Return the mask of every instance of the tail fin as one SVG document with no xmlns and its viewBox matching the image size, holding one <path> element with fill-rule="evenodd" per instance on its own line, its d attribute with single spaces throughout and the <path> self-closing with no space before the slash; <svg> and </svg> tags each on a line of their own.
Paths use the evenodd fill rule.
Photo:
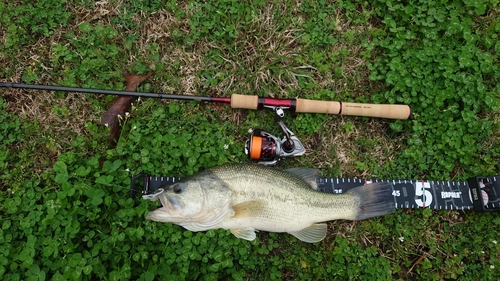
<svg viewBox="0 0 500 281">
<path fill-rule="evenodd" d="M 386 182 L 381 182 L 377 183 L 372 183 L 357 187 L 346 192 L 355 196 L 359 201 L 359 208 L 356 216 L 354 220 L 361 220 L 384 215 L 391 213 L 395 211 L 395 205 L 394 196 L 392 195 L 393 189 L 391 184 Z"/>
</svg>

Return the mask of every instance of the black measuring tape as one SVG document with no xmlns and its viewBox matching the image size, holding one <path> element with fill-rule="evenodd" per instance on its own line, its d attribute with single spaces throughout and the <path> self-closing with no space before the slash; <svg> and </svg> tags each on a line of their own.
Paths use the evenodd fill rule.
<svg viewBox="0 0 500 281">
<path fill-rule="evenodd" d="M 340 194 L 358 186 L 374 182 L 387 182 L 392 184 L 395 207 L 403 209 L 411 209 L 426 208 L 440 210 L 466 210 L 489 211 L 500 211 L 500 175 L 495 176 L 477 177 L 462 182 L 446 181 L 410 180 L 375 180 L 344 178 L 320 178 L 317 182 L 319 191 L 336 194 Z M 165 177 L 149 176 L 145 174 L 141 174 L 131 179 L 130 196 L 134 199 L 138 191 L 136 183 L 142 179 L 143 188 L 140 190 L 142 195 L 154 193 L 156 189 L 163 187 L 172 183 L 180 181 L 181 177 Z"/>
</svg>

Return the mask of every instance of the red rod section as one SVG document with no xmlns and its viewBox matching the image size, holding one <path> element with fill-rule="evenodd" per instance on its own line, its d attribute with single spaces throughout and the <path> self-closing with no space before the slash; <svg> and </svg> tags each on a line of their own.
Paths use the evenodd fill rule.
<svg viewBox="0 0 500 281">
<path fill-rule="evenodd" d="M 295 107 L 295 100 L 286 99 L 266 98 L 259 98 L 259 108 L 265 106 L 279 107 L 286 108 L 290 108 L 294 109 Z"/>
<path fill-rule="evenodd" d="M 213 97 L 212 96 L 211 101 L 216 102 L 227 103 L 231 103 L 231 98 L 223 97 Z"/>
</svg>

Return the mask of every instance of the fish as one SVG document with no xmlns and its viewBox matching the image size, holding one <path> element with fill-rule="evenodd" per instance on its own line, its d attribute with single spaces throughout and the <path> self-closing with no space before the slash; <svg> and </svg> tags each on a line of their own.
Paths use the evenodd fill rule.
<svg viewBox="0 0 500 281">
<path fill-rule="evenodd" d="M 160 200 L 162 207 L 148 213 L 145 219 L 154 221 L 172 223 L 194 232 L 216 229 L 226 229 L 239 238 L 251 241 L 256 238 L 256 231 L 288 233 L 300 240 L 309 243 L 321 242 L 327 235 L 327 221 L 338 220 L 362 220 L 389 214 L 395 211 L 395 205 L 392 184 L 385 182 L 372 183 L 359 186 L 341 194 L 334 194 L 318 191 L 317 180 L 321 175 L 320 170 L 312 168 L 294 168 L 285 170 L 249 163 L 227 164 L 207 169 L 175 183 L 158 188 L 154 194 L 144 195 L 143 198 L 153 201 Z"/>
</svg>

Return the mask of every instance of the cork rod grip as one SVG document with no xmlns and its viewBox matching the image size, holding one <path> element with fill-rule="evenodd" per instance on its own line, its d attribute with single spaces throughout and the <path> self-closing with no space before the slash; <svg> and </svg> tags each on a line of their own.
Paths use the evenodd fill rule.
<svg viewBox="0 0 500 281">
<path fill-rule="evenodd" d="M 411 114 L 411 109 L 408 105 L 385 104 L 370 104 L 354 103 L 327 101 L 323 101 L 300 99 L 296 99 L 296 112 L 321 113 L 347 115 L 360 116 L 384 118 L 395 119 L 408 119 Z"/>
<path fill-rule="evenodd" d="M 251 109 L 255 110 L 258 109 L 258 96 L 247 95 L 233 94 L 231 97 L 231 102 L 230 104 L 231 108 L 238 108 Z"/>
<path fill-rule="evenodd" d="M 383 118 L 396 119 L 408 119 L 411 115 L 411 109 L 408 105 L 388 104 L 371 104 L 349 103 L 344 103 L 343 101 L 341 115 L 349 115 L 362 116 Z"/>
<path fill-rule="evenodd" d="M 353 103 L 330 101 L 325 101 L 301 99 L 296 99 L 295 111 L 303 113 L 321 113 L 373 117 L 396 119 L 408 119 L 411 114 L 411 110 L 409 106 L 405 105 L 383 104 L 371 104 Z M 259 96 L 233 94 L 231 97 L 231 108 L 239 108 L 256 110 L 259 106 Z M 282 106 L 277 104 L 268 104 L 271 106 Z"/>
<path fill-rule="evenodd" d="M 333 101 L 325 101 L 313 100 L 301 99 L 297 98 L 296 101 L 296 112 L 309 113 L 317 113 L 336 114 L 340 114 L 341 110 L 341 103 Z"/>
</svg>

